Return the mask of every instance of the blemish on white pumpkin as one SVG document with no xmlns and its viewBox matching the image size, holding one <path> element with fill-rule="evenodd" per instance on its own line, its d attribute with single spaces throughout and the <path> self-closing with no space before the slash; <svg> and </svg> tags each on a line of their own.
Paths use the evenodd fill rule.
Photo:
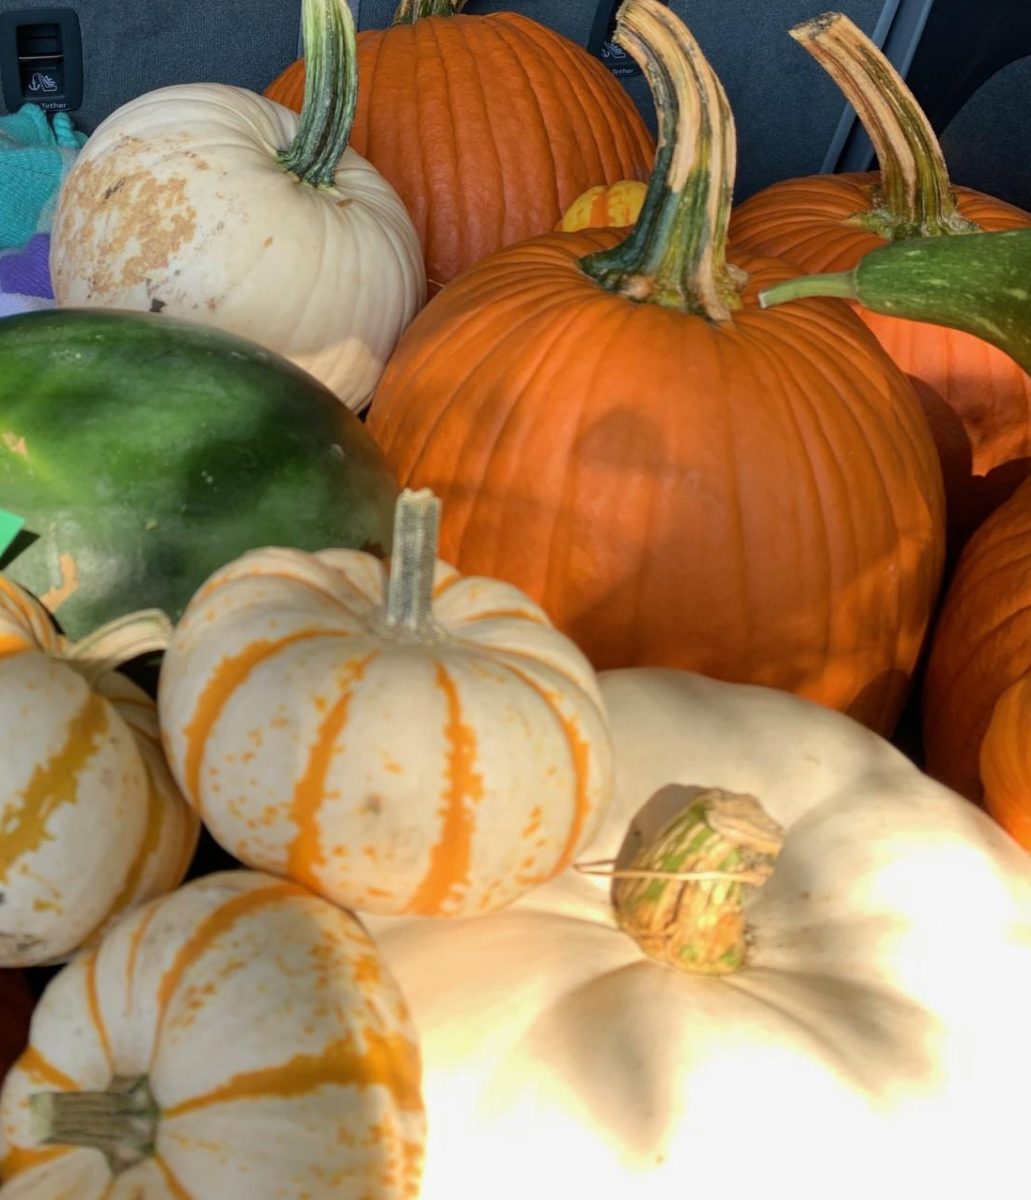
<svg viewBox="0 0 1031 1200">
<path fill-rule="evenodd" d="M 5 446 L 14 453 L 26 458 L 28 454 L 25 438 L 22 436 L 18 436 L 10 432 L 6 432 L 2 435 L 2 439 Z"/>
<path fill-rule="evenodd" d="M 1010 288 L 1004 289 L 1004 293 L 1020 301 L 1025 301 L 1029 298 L 1029 294 L 1027 290 L 1022 288 Z"/>
</svg>

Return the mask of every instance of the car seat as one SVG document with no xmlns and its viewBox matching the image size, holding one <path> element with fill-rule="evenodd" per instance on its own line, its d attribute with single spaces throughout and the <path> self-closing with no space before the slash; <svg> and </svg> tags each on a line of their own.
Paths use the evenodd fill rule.
<svg viewBox="0 0 1031 1200">
<path fill-rule="evenodd" d="M 298 52 L 300 0 L 189 0 L 138 0 L 130 6 L 119 0 L 0 0 L 0 80 L 4 112 L 30 100 L 71 109 L 78 127 L 90 132 L 107 113 L 138 94 L 166 84 L 198 80 L 226 82 L 261 91 Z M 944 140 L 955 179 L 1031 208 L 1031 163 L 1023 131 L 1031 117 L 1031 4 L 1026 0 L 996 0 L 985 6 L 965 0 L 843 0 L 839 7 L 879 43 L 910 82 Z M 870 147 L 828 76 L 786 35 L 789 26 L 821 11 L 817 0 L 669 0 L 671 7 L 688 22 L 726 86 L 736 114 L 739 138 L 738 199 L 777 179 L 825 170 L 862 169 L 870 164 Z M 468 13 L 514 10 L 545 23 L 594 51 L 622 81 L 649 120 L 654 120 L 646 83 L 632 62 L 607 41 L 620 0 L 469 0 Z M 388 25 L 397 0 L 350 0 L 361 29 Z M 81 97 L 60 95 L 77 77 L 76 27 L 81 39 Z M 39 78 L 41 72 L 55 84 L 49 99 Z"/>
</svg>

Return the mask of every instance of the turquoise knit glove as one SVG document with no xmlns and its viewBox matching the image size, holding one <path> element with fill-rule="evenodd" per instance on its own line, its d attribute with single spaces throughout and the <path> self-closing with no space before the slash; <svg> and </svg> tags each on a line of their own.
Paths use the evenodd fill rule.
<svg viewBox="0 0 1031 1200">
<path fill-rule="evenodd" d="M 75 129 L 67 112 L 55 112 L 51 125 L 45 112 L 36 105 L 27 104 L 14 114 L 0 117 L 0 250 L 21 247 L 36 233 L 49 231 L 60 187 L 86 137 Z"/>
</svg>

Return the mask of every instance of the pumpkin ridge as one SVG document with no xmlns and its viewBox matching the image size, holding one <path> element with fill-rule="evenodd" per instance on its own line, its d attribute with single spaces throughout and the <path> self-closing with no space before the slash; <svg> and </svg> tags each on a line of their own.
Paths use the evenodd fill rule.
<svg viewBox="0 0 1031 1200">
<path fill-rule="evenodd" d="M 7 881 L 14 866 L 24 855 L 33 853 L 49 837 L 45 828 L 52 814 L 66 804 L 75 805 L 80 801 L 79 786 L 81 773 L 103 744 L 103 737 L 109 727 L 109 704 L 98 694 L 90 691 L 76 715 L 68 721 L 66 738 L 62 746 L 44 763 L 38 764 L 21 794 L 22 802 L 20 809 L 6 812 L 0 825 L 0 842 L 4 851 L 0 863 L 0 885 Z"/>
<path fill-rule="evenodd" d="M 94 930 L 99 931 L 107 926 L 115 916 L 121 913 L 132 903 L 146 866 L 160 846 L 166 807 L 159 793 L 152 766 L 141 751 L 139 755 L 147 780 L 147 816 L 136 853 L 130 861 L 124 882 L 102 919 L 97 924 Z M 188 850 L 191 860 L 195 847 L 187 842 L 184 853 Z"/>
<path fill-rule="evenodd" d="M 12 1179 L 18 1175 L 73 1153 L 76 1148 L 68 1146 L 48 1146 L 30 1149 L 12 1146 L 7 1148 L 0 1162 L 0 1177 L 4 1180 Z"/>
<path fill-rule="evenodd" d="M 419 1066 L 408 1040 L 400 1035 L 388 1037 L 363 1029 L 363 1039 L 369 1044 L 363 1052 L 350 1037 L 333 1042 L 319 1054 L 299 1054 L 276 1066 L 263 1068 L 235 1076 L 207 1093 L 180 1102 L 164 1110 L 163 1118 L 170 1119 L 226 1102 L 272 1096 L 284 1098 L 307 1094 L 324 1086 L 381 1085 L 389 1092 L 394 1102 L 402 1111 L 419 1112 Z M 400 1062 L 404 1062 L 406 1070 L 402 1072 L 392 1069 Z"/>
<path fill-rule="evenodd" d="M 195 1200 L 194 1196 L 182 1185 L 161 1153 L 156 1151 L 151 1158 L 160 1171 L 169 1190 L 174 1200 Z"/>
<path fill-rule="evenodd" d="M 561 711 L 556 694 L 549 691 L 530 674 L 511 664 L 502 661 L 502 667 L 513 674 L 538 695 L 552 716 L 567 744 L 576 787 L 573 816 L 565 844 L 554 866 L 532 880 L 533 887 L 542 884 L 569 866 L 579 847 L 579 843 L 588 818 L 590 806 L 588 782 L 590 771 L 589 745 L 576 728 L 575 722 Z M 569 678 L 559 672 L 565 680 Z"/>
<path fill-rule="evenodd" d="M 290 813 L 298 832 L 287 848 L 286 869 L 292 877 L 304 883 L 315 891 L 320 891 L 319 868 L 326 866 L 326 857 L 321 848 L 317 814 L 325 794 L 327 777 L 331 766 L 335 745 L 347 722 L 356 687 L 364 677 L 367 667 L 378 655 L 375 651 L 361 658 L 349 661 L 337 681 L 341 692 L 319 726 L 314 741 L 308 748 L 307 767 L 296 783 L 290 807 Z"/>
<path fill-rule="evenodd" d="M 30 1044 L 18 1060 L 18 1068 L 43 1082 L 48 1083 L 58 1090 L 75 1091 L 81 1086 L 73 1079 L 50 1062 L 35 1045 Z"/>
<path fill-rule="evenodd" d="M 129 948 L 126 958 L 126 992 L 128 1008 L 132 1008 L 134 1000 L 136 973 L 136 966 L 141 946 L 147 935 L 151 924 L 159 912 L 159 906 L 151 904 L 139 916 L 132 934 Z"/>
<path fill-rule="evenodd" d="M 475 771 L 477 744 L 474 730 L 462 720 L 462 706 L 457 684 L 443 663 L 435 662 L 437 686 L 444 696 L 447 712 L 445 731 L 448 747 L 445 769 L 445 793 L 439 838 L 430 849 L 430 864 L 406 907 L 407 912 L 419 915 L 438 915 L 442 913 L 455 890 L 467 881 L 472 858 L 472 843 L 475 831 L 472 813 L 466 801 L 473 805 L 483 796 L 483 776 Z"/>
<path fill-rule="evenodd" d="M 157 990 L 157 1016 L 150 1069 L 146 1074 L 151 1075 L 170 1003 L 189 968 L 197 962 L 217 938 L 230 931 L 241 920 L 253 914 L 256 910 L 289 896 L 307 897 L 311 893 L 299 885 L 284 880 L 271 884 L 264 884 L 252 887 L 247 891 L 229 897 L 203 919 L 179 949 L 174 959 L 161 978 Z"/>
<path fill-rule="evenodd" d="M 502 21 L 494 23 L 494 31 L 502 43 L 512 50 L 512 61 L 517 66 L 518 72 L 526 81 L 528 86 L 528 93 L 534 97 L 532 108 L 541 143 L 550 160 L 551 170 L 548 179 L 555 212 L 561 213 L 559 166 L 555 153 L 554 137 L 550 136 L 542 107 L 541 100 L 532 87 L 533 78 L 526 64 L 526 59 L 521 51 L 526 42 L 530 43 L 531 50 L 538 55 L 543 48 L 534 40 L 526 39 L 522 46 L 517 32 L 514 46 L 507 34 L 513 23 Z M 504 186 L 501 191 L 503 213 L 508 211 L 507 199 Z"/>
<path fill-rule="evenodd" d="M 263 639 L 252 642 L 236 657 L 223 659 L 194 703 L 190 722 L 181 730 L 186 743 L 183 771 L 184 782 L 189 798 L 200 814 L 202 807 L 200 778 L 207 740 L 232 695 L 254 670 L 286 647 L 302 641 L 351 635 L 323 629 L 304 629 L 278 639 Z"/>
<path fill-rule="evenodd" d="M 96 1031 L 105 1060 L 111 1073 L 115 1074 L 114 1056 L 108 1031 L 100 1006 L 96 974 L 98 953 L 94 950 L 89 956 L 86 964 L 85 987 L 89 1017 Z"/>
</svg>

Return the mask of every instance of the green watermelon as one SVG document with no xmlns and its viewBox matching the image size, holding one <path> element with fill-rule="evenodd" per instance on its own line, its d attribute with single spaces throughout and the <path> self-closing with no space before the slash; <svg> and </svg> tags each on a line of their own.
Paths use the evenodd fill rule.
<svg viewBox="0 0 1031 1200">
<path fill-rule="evenodd" d="M 344 546 L 387 553 L 397 487 L 389 467 L 361 422 L 322 385 L 284 359 L 247 341 L 206 327 L 154 315 L 67 308 L 0 319 L 0 509 L 25 521 L 21 532 L 0 557 L 0 570 L 45 601 L 68 636 L 75 640 L 120 614 L 156 606 L 177 620 L 190 597 L 212 572 L 251 548 L 276 544 L 309 550 Z"/>
</svg>

